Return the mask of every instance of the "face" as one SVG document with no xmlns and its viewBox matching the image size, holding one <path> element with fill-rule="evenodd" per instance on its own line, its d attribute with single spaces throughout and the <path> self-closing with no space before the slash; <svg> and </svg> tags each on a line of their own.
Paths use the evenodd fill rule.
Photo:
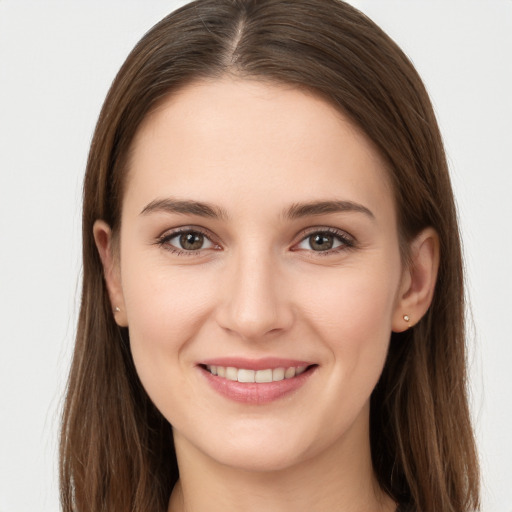
<svg viewBox="0 0 512 512">
<path fill-rule="evenodd" d="M 168 99 L 142 123 L 134 142 L 123 206 L 117 277 L 109 289 L 122 310 L 116 320 L 129 328 L 131 348 L 138 374 L 151 399 L 173 426 L 177 442 L 223 464 L 250 469 L 282 469 L 330 450 L 337 451 L 368 442 L 369 397 L 383 369 L 392 328 L 402 314 L 400 300 L 404 284 L 392 191 L 383 164 L 372 144 L 345 118 L 323 100 L 291 88 L 257 82 L 222 80 L 192 84 Z"/>
</svg>

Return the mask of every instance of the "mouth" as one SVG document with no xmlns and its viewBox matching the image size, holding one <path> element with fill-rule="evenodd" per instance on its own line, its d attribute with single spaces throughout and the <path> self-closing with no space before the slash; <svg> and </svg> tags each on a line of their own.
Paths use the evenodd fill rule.
<svg viewBox="0 0 512 512">
<path fill-rule="evenodd" d="M 214 376 L 232 381 L 243 383 L 263 383 L 278 382 L 286 379 L 290 379 L 298 376 L 317 365 L 307 365 L 270 368 L 255 370 L 253 369 L 239 368 L 232 366 L 208 365 L 201 365 L 205 370 L 210 372 Z"/>
<path fill-rule="evenodd" d="M 301 361 L 279 360 L 270 360 L 255 362 L 240 360 L 209 361 L 198 365 L 202 374 L 211 388 L 224 397 L 237 402 L 256 405 L 270 403 L 302 388 L 314 373 L 318 365 Z"/>
</svg>

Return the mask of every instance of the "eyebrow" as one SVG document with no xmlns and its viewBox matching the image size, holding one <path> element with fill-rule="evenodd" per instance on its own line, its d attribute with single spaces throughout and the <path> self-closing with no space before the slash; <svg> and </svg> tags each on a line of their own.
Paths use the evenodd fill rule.
<svg viewBox="0 0 512 512">
<path fill-rule="evenodd" d="M 229 218 L 227 212 L 222 208 L 209 203 L 189 200 L 180 200 L 171 198 L 155 199 L 145 206 L 139 215 L 145 215 L 156 212 L 174 213 L 188 215 L 186 214 L 216 219 L 225 220 Z M 374 220 L 375 216 L 370 210 L 361 204 L 350 201 L 332 200 L 327 200 L 293 204 L 283 212 L 283 218 L 293 220 L 310 216 L 316 216 L 336 213 L 353 212 L 362 213 Z"/>
<path fill-rule="evenodd" d="M 139 215 L 145 215 L 156 212 L 160 212 L 195 215 L 197 216 L 218 219 L 228 219 L 228 214 L 224 209 L 208 203 L 189 200 L 181 200 L 170 198 L 163 199 L 156 199 L 145 206 Z"/>
<path fill-rule="evenodd" d="M 360 204 L 350 201 L 330 200 L 328 201 L 319 201 L 304 203 L 295 203 L 284 212 L 284 217 L 292 220 L 309 216 L 315 216 L 335 213 L 352 212 L 362 213 L 375 220 L 374 214 L 366 207 Z"/>
</svg>

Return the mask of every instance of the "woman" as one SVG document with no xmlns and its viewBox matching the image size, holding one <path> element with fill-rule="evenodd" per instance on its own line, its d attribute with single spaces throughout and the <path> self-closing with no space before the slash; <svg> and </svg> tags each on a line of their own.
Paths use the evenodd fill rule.
<svg viewBox="0 0 512 512">
<path fill-rule="evenodd" d="M 63 510 L 285 510 L 466 511 L 478 508 L 478 470 L 466 399 L 461 255 L 453 199 L 440 135 L 425 88 L 407 58 L 379 28 L 352 7 L 336 0 L 265 1 L 203 0 L 184 6 L 154 27 L 133 50 L 116 78 L 103 107 L 91 147 L 85 182 L 83 223 L 84 259 L 83 299 L 62 431 L 61 458 Z"/>
</svg>

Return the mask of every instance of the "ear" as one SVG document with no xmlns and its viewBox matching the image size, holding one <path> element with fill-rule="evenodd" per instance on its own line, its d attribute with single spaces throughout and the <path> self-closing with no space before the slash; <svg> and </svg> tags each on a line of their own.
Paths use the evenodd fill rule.
<svg viewBox="0 0 512 512">
<path fill-rule="evenodd" d="M 403 332 L 417 323 L 427 311 L 432 301 L 436 283 L 439 264 L 439 238 L 434 228 L 426 228 L 411 242 L 409 263 L 404 271 L 392 323 L 392 331 L 397 332 Z"/>
<path fill-rule="evenodd" d="M 94 223 L 93 230 L 94 239 L 102 262 L 105 282 L 106 284 L 112 309 L 116 323 L 123 328 L 128 326 L 121 281 L 119 257 L 114 248 L 112 231 L 109 225 L 102 220 L 98 220 Z"/>
</svg>

